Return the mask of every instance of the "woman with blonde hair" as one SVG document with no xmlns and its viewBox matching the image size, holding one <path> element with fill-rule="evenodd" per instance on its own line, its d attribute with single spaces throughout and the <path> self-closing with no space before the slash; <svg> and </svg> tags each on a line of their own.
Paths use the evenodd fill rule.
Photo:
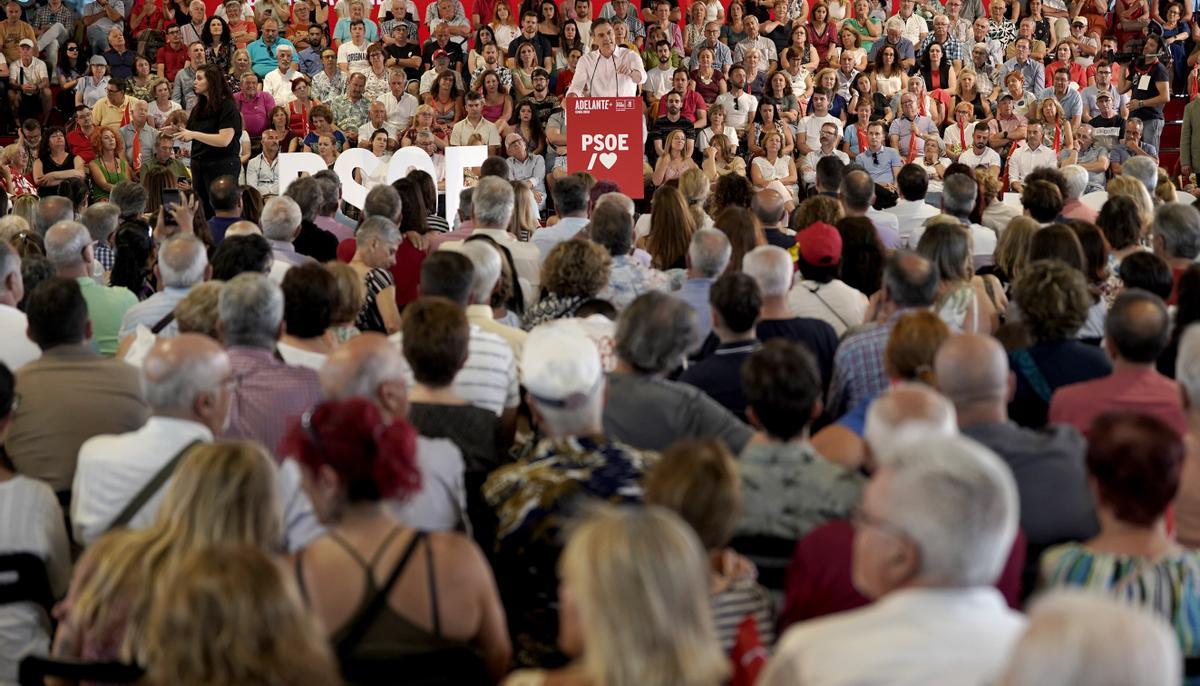
<svg viewBox="0 0 1200 686">
<path fill-rule="evenodd" d="M 145 649 L 149 646 L 146 623 L 155 588 L 187 554 L 220 543 L 252 545 L 266 551 L 275 550 L 283 540 L 275 464 L 257 443 L 242 441 L 198 445 L 190 449 L 173 474 L 153 524 L 145 530 L 113 532 L 101 538 L 80 560 L 63 608 L 63 616 L 55 641 L 55 656 L 98 662 L 114 660 L 145 665 Z"/>
<path fill-rule="evenodd" d="M 511 181 L 514 192 L 514 204 L 508 231 L 520 241 L 527 242 L 540 227 L 538 205 L 532 188 L 528 181 Z"/>
<path fill-rule="evenodd" d="M 1022 209 L 1001 201 L 1000 194 L 1002 186 L 1001 181 L 986 168 L 976 168 L 974 176 L 979 187 L 984 208 L 981 217 L 980 224 L 996 232 L 998 236 L 1002 236 L 1005 229 L 1011 220 L 1022 215 Z"/>
<path fill-rule="evenodd" d="M 974 120 L 982 120 L 991 118 L 991 108 L 989 100 L 990 93 L 983 93 L 978 90 L 976 72 L 971 68 L 966 68 L 958 75 L 956 87 L 951 89 L 953 97 L 952 109 L 956 110 L 959 103 L 967 103 L 972 107 Z"/>
<path fill-rule="evenodd" d="M 994 255 L 995 262 L 989 273 L 1000 281 L 1007 293 L 1011 289 L 1011 284 L 1018 280 L 1029 261 L 1030 249 L 1034 236 L 1041 227 L 1035 220 L 1026 216 L 1018 216 L 1010 220 L 1000 235 Z"/>
<path fill-rule="evenodd" d="M 216 684 L 238 684 L 242 686 L 322 686 L 341 682 L 337 666 L 317 621 L 303 605 L 295 585 L 275 559 L 259 548 L 224 544 L 193 552 L 181 560 L 174 572 L 156 581 L 157 591 L 147 624 L 145 654 L 149 682 L 179 686 L 208 686 Z"/>
<path fill-rule="evenodd" d="M 647 236 L 639 238 L 637 247 L 644 249 L 651 255 L 652 265 L 655 269 L 663 270 L 674 269 L 686 269 L 686 257 L 690 244 L 691 237 L 696 228 L 689 209 L 680 191 L 672 186 L 662 186 L 656 189 L 652 200 L 650 230 Z"/>
<path fill-rule="evenodd" d="M 705 173 L 698 168 L 693 168 L 684 173 L 679 182 L 679 190 L 687 204 L 696 228 L 712 228 L 713 220 L 706 212 L 704 208 L 711 192 L 711 185 Z"/>
<path fill-rule="evenodd" d="M 1035 116 L 1031 118 L 1042 123 L 1044 134 L 1044 145 L 1054 151 L 1056 155 L 1062 150 L 1072 150 L 1074 143 L 1073 132 L 1070 120 L 1065 115 L 1062 105 L 1054 97 L 1046 97 L 1038 103 Z"/>
<path fill-rule="evenodd" d="M 1119 195 L 1131 198 L 1137 207 L 1142 229 L 1140 236 L 1144 236 L 1153 219 L 1154 213 L 1154 206 L 1153 201 L 1145 185 L 1132 176 L 1123 176 L 1116 176 L 1109 181 L 1106 188 L 1109 198 Z"/>
<path fill-rule="evenodd" d="M 1177 201 L 1177 194 L 1175 185 L 1165 171 L 1160 167 L 1158 170 L 1158 177 L 1154 192 L 1155 199 L 1163 203 L 1173 203 Z"/>
<path fill-rule="evenodd" d="M 536 670 L 514 672 L 504 683 L 508 686 L 542 686 L 565 683 L 599 686 L 715 686 L 723 682 L 730 668 L 717 640 L 709 598 L 710 580 L 705 553 L 695 534 L 679 516 L 659 506 L 597 509 L 574 530 L 558 562 L 561 572 L 559 645 L 575 662 L 555 673 Z"/>
<path fill-rule="evenodd" d="M 705 149 L 705 157 L 702 170 L 711 183 L 715 183 L 718 177 L 728 174 L 746 175 L 746 166 L 745 159 L 736 153 L 736 144 L 730 141 L 729 137 L 723 134 L 715 134 Z M 718 107 L 716 111 L 722 111 Z"/>
<path fill-rule="evenodd" d="M 696 168 L 695 162 L 686 154 L 687 140 L 683 131 L 677 129 L 668 133 L 663 145 L 664 151 L 657 161 L 652 174 L 652 181 L 655 186 L 660 186 L 668 181 L 678 179 L 687 171 Z"/>
</svg>

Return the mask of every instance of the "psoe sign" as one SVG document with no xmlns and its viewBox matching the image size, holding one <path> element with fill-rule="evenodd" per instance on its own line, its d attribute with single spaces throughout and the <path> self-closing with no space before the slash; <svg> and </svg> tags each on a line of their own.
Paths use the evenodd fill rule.
<svg viewBox="0 0 1200 686">
<path fill-rule="evenodd" d="M 368 190 L 354 178 L 354 170 L 361 170 L 364 178 L 376 174 L 380 165 L 388 164 L 385 182 L 389 184 L 405 176 L 413 169 L 421 169 L 436 179 L 437 175 L 433 161 L 425 151 L 414 145 L 396 150 L 389 162 L 385 162 L 366 149 L 354 148 L 343 151 L 335 161 L 333 169 L 341 181 L 343 199 L 352 206 L 362 209 Z M 445 149 L 445 171 L 446 219 L 452 223 L 458 211 L 460 193 L 465 188 L 464 173 L 466 169 L 480 166 L 488 155 L 488 146 L 450 146 Z M 304 174 L 314 174 L 327 168 L 326 164 L 315 152 L 283 153 L 279 154 L 278 173 L 281 194 L 285 192 L 290 183 Z"/>
</svg>

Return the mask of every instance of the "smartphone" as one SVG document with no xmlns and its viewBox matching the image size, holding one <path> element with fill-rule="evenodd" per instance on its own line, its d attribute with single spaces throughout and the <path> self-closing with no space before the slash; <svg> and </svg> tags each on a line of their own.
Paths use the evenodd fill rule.
<svg viewBox="0 0 1200 686">
<path fill-rule="evenodd" d="M 164 188 L 161 193 L 161 205 L 164 211 L 164 222 L 168 225 L 174 225 L 175 223 L 172 215 L 169 211 L 171 205 L 175 205 L 182 206 L 184 202 L 181 190 L 174 188 Z"/>
</svg>

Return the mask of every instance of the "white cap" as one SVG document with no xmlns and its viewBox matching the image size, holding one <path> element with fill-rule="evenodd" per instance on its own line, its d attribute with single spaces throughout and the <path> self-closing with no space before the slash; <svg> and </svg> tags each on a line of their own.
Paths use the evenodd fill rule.
<svg viewBox="0 0 1200 686">
<path fill-rule="evenodd" d="M 578 325 L 570 321 L 560 320 L 536 327 L 530 334 L 524 344 L 522 359 L 523 382 L 528 392 L 537 402 L 554 407 L 566 408 L 577 407 L 587 401 L 599 387 L 604 375 L 599 352 L 595 344 Z"/>
</svg>

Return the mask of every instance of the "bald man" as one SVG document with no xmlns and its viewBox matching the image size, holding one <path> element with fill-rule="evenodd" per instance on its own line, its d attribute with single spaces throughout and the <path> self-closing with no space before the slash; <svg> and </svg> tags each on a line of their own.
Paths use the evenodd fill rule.
<svg viewBox="0 0 1200 686">
<path fill-rule="evenodd" d="M 252 235 L 262 235 L 261 228 L 256 224 L 252 222 L 244 220 L 240 220 L 230 225 L 226 230 L 225 237 Z"/>
<path fill-rule="evenodd" d="M 751 210 L 759 220 L 768 243 L 788 251 L 796 242 L 795 235 L 786 228 L 787 213 L 784 199 L 777 191 L 770 189 L 765 189 L 756 193 L 752 199 Z"/>
<path fill-rule="evenodd" d="M 330 353 L 318 375 L 324 400 L 342 400 L 352 397 L 362 397 L 371 400 L 389 421 L 410 419 L 407 385 L 408 367 L 398 348 L 380 333 L 366 332 L 349 340 Z M 417 458 L 422 477 L 421 491 L 403 502 L 395 501 L 389 503 L 393 514 L 410 526 L 433 531 L 471 528 L 471 523 L 467 518 L 465 467 L 461 450 L 451 440 L 420 435 L 417 440 Z M 418 421 L 413 424 L 422 435 L 428 430 L 439 430 L 438 424 Z"/>
<path fill-rule="evenodd" d="M 141 428 L 126 434 L 96 436 L 82 444 L 72 489 L 71 516 L 76 540 L 88 545 L 114 526 L 144 527 L 154 519 L 170 476 L 184 452 L 194 444 L 211 441 L 227 424 L 234 376 L 229 357 L 216 341 L 198 334 L 183 334 L 159 341 L 146 356 L 141 369 L 141 380 L 152 415 Z M 164 480 L 154 481 L 161 474 Z"/>
<path fill-rule="evenodd" d="M 1168 345 L 1171 322 L 1166 306 L 1158 296 L 1138 289 L 1124 291 L 1116 300 L 1105 321 L 1104 347 L 1113 363 L 1113 372 L 1108 376 L 1058 388 L 1050 400 L 1048 422 L 1070 424 L 1086 436 L 1097 417 L 1108 412 L 1134 412 L 1153 416 L 1166 423 L 1180 435 L 1185 435 L 1188 427 L 1182 404 L 1182 394 L 1177 383 L 1156 370 L 1156 361 Z"/>
<path fill-rule="evenodd" d="M 1087 445 L 1081 434 L 1068 425 L 1052 425 L 1041 431 L 1024 428 L 1009 420 L 1008 405 L 1014 390 L 1015 379 L 1008 366 L 1008 357 L 1000 343 L 988 335 L 954 335 L 941 346 L 935 359 L 935 372 L 939 389 L 955 406 L 960 432 L 992 450 L 1011 467 L 1016 482 L 1021 502 L 1020 523 L 1029 543 L 1024 588 L 1031 590 L 1036 579 L 1036 562 L 1045 548 L 1056 543 L 1090 539 L 1098 530 L 1088 486 L 1084 458 Z"/>
</svg>

